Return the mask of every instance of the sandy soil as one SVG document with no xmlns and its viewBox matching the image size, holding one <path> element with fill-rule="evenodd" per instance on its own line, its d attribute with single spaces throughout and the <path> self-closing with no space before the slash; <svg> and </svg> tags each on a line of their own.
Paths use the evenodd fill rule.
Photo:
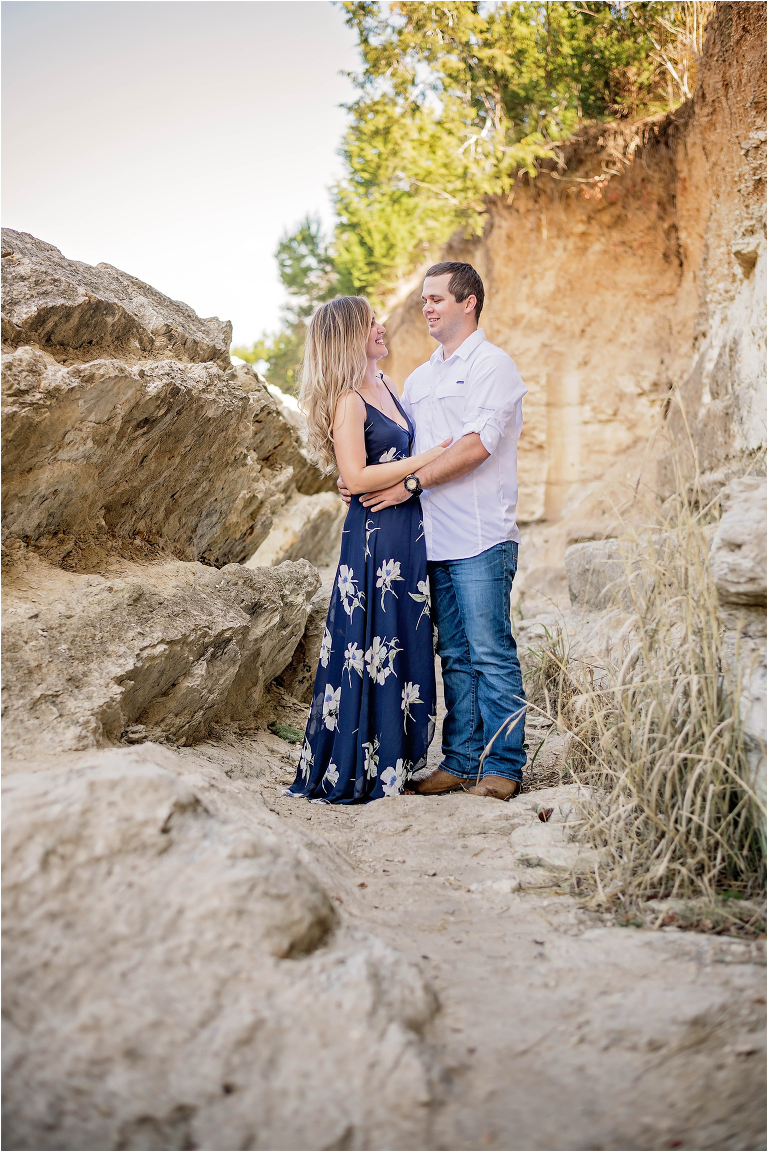
<svg viewBox="0 0 768 1152">
<path fill-rule="evenodd" d="M 420 966 L 438 995 L 441 1009 L 423 1037 L 433 1070 L 430 1149 L 764 1149 L 765 944 L 667 929 L 655 932 L 618 926 L 580 908 L 561 881 L 578 850 L 567 825 L 577 785 L 530 790 L 509 804 L 462 794 L 431 798 L 406 796 L 344 809 L 284 798 L 281 791 L 293 778 L 299 751 L 267 731 L 248 741 L 219 741 L 192 749 L 260 793 L 273 811 L 302 824 L 331 868 L 330 878 L 343 917 L 386 941 Z M 550 823 L 541 823 L 535 810 L 541 805 L 555 808 Z M 439 733 L 431 753 L 439 758 Z"/>
</svg>

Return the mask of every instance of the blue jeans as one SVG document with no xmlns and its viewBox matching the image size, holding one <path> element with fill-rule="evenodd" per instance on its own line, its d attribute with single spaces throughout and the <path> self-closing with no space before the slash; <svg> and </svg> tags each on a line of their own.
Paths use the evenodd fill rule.
<svg viewBox="0 0 768 1152">
<path fill-rule="evenodd" d="M 521 782 L 525 762 L 524 737 L 525 698 L 520 667 L 510 621 L 510 595 L 517 564 L 518 543 L 506 541 L 470 558 L 429 563 L 434 615 L 438 633 L 438 653 L 441 659 L 446 710 L 442 733 L 443 770 L 462 779 L 475 779 L 484 747 L 494 741 L 483 762 L 482 776 L 497 775 Z M 517 714 L 519 721 L 509 733 L 504 723 Z"/>
</svg>

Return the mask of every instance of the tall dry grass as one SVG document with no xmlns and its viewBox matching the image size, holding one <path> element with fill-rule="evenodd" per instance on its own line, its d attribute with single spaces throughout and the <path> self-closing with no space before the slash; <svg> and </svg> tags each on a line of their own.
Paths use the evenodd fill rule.
<svg viewBox="0 0 768 1152">
<path fill-rule="evenodd" d="M 532 707 L 570 735 L 569 774 L 591 789 L 592 800 L 584 806 L 578 834 L 584 844 L 594 849 L 593 861 L 574 876 L 580 892 L 605 907 L 633 907 L 650 898 L 697 897 L 711 900 L 720 893 L 758 896 L 765 888 L 765 813 L 750 768 L 739 708 L 741 689 L 738 661 L 725 662 L 717 592 L 708 566 L 713 512 L 703 501 L 697 475 L 686 482 L 678 466 L 676 496 L 641 530 L 626 523 L 619 541 L 625 577 L 614 590 L 613 603 L 591 627 L 602 632 L 602 642 L 589 653 L 581 642 L 575 647 L 565 628 L 552 630 L 538 647 L 528 687 Z"/>
</svg>

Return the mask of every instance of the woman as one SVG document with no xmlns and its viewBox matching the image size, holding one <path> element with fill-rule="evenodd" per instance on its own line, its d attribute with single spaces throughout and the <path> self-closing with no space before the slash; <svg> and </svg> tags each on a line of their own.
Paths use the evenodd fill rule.
<svg viewBox="0 0 768 1152">
<path fill-rule="evenodd" d="M 310 450 L 326 472 L 336 464 L 353 496 L 344 525 L 340 559 L 321 647 L 311 708 L 296 778 L 286 794 L 326 803 L 356 803 L 399 794 L 409 776 L 424 765 L 435 722 L 435 681 L 426 554 L 418 496 L 375 514 L 361 506 L 358 495 L 397 483 L 446 449 L 443 445 L 417 456 L 410 456 L 415 431 L 399 403 L 393 385 L 375 366 L 388 353 L 383 341 L 385 329 L 377 323 L 367 300 L 344 296 L 319 307 L 308 326 L 299 403 L 307 415 Z"/>
</svg>

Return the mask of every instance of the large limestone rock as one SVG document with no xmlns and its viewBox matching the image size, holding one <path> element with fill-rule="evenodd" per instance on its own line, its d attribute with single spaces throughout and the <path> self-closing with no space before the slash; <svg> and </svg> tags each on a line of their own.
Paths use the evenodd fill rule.
<svg viewBox="0 0 768 1152">
<path fill-rule="evenodd" d="M 315 595 L 310 605 L 305 631 L 293 654 L 292 660 L 276 679 L 279 686 L 283 688 L 296 699 L 307 704 L 311 702 L 312 694 L 333 586 L 332 581 L 324 584 Z"/>
<path fill-rule="evenodd" d="M 217 566 L 247 559 L 268 536 L 276 512 L 297 493 L 308 495 L 334 489 L 334 478 L 324 476 L 308 461 L 299 434 L 284 417 L 280 407 L 249 366 L 231 367 L 228 357 L 229 326 L 216 321 L 200 321 L 191 310 L 118 271 L 67 260 L 54 248 L 23 234 L 3 230 L 5 335 L 12 346 L 3 363 L 3 531 L 32 543 L 62 534 L 81 546 L 101 535 L 128 545 L 157 545 L 181 559 L 198 559 Z M 144 325 L 136 337 L 126 338 L 128 320 Z M 109 290 L 118 302 L 105 308 Z"/>
<path fill-rule="evenodd" d="M 250 567 L 271 566 L 310 555 L 314 564 L 321 566 L 337 558 L 346 512 L 346 508 L 337 493 L 326 492 L 308 496 L 297 494 L 289 500 L 275 517 L 269 535 L 247 563 Z"/>
<path fill-rule="evenodd" d="M 427 1147 L 431 1068 L 418 1034 L 435 1013 L 435 998 L 417 969 L 383 944 L 344 928 L 337 899 L 354 899 L 354 886 L 342 857 L 292 830 L 242 781 L 234 785 L 202 759 L 151 745 L 86 755 L 53 771 L 16 773 L 6 779 L 3 808 L 5 964 L 4 1143 L 14 1149 L 278 1149 Z"/>
<path fill-rule="evenodd" d="M 126 740 L 161 739 L 183 744 L 201 740 L 215 722 L 253 723 L 264 686 L 286 666 L 302 634 L 318 578 L 304 561 L 272 572 L 240 566 L 268 536 L 275 515 L 287 501 L 332 504 L 318 530 L 300 533 L 289 558 L 325 553 L 340 502 L 332 479 L 310 464 L 297 431 L 250 366 L 229 364 L 229 325 L 196 317 L 192 310 L 119 271 L 66 260 L 55 247 L 8 229 L 4 233 L 3 518 L 5 578 L 4 708 L 6 751 L 17 755 L 38 745 L 52 752 Z"/>
<path fill-rule="evenodd" d="M 4 737 L 6 754 L 19 755 L 37 747 L 57 751 L 128 740 L 163 739 L 186 745 L 203 739 L 215 722 L 240 721 L 253 724 L 264 686 L 284 669 L 303 634 L 311 600 L 320 583 L 318 573 L 305 561 L 257 571 L 230 564 L 220 570 L 197 563 L 115 564 L 108 575 L 63 572 L 22 551 L 6 574 L 4 602 Z"/>
<path fill-rule="evenodd" d="M 273 405 L 265 391 L 250 394 L 213 364 L 182 365 L 174 361 L 128 365 L 112 359 L 63 367 L 40 350 L 24 346 L 4 358 L 3 467 L 4 471 L 4 530 L 22 539 L 39 542 L 60 533 L 80 543 L 104 533 L 126 542 L 145 541 L 161 545 L 180 558 L 220 564 L 245 558 L 267 535 L 293 475 L 278 453 L 268 453 L 261 464 L 255 442 L 260 417 L 269 423 L 274 418 Z"/>
<path fill-rule="evenodd" d="M 711 569 L 719 594 L 724 631 L 724 646 L 729 676 L 735 679 L 740 693 L 740 712 L 754 784 L 765 804 L 767 791 L 766 770 L 766 746 L 768 739 L 766 724 L 767 665 L 766 654 L 766 482 L 764 478 L 747 476 L 735 480 L 721 493 L 720 500 L 723 515 L 712 545 L 710 556 Z"/>
<path fill-rule="evenodd" d="M 734 481 L 720 493 L 720 502 L 723 513 L 711 550 L 712 573 L 723 604 L 766 606 L 766 540 L 768 529 L 766 506 L 766 480 L 762 477 L 747 476 Z"/>
<path fill-rule="evenodd" d="M 108 264 L 92 266 L 65 258 L 57 248 L 28 234 L 6 229 L 2 232 L 3 288 L 2 342 L 13 345 L 37 344 L 63 363 L 97 360 L 104 355 L 132 360 L 175 360 L 187 363 L 209 362 L 228 369 L 231 325 L 216 318 L 200 319 L 188 305 L 168 298 L 154 288 Z"/>
<path fill-rule="evenodd" d="M 608 607 L 618 592 L 627 585 L 627 564 L 619 540 L 610 540 L 584 542 L 571 545 L 565 552 L 565 566 L 571 607 L 579 613 L 598 612 Z"/>
</svg>

